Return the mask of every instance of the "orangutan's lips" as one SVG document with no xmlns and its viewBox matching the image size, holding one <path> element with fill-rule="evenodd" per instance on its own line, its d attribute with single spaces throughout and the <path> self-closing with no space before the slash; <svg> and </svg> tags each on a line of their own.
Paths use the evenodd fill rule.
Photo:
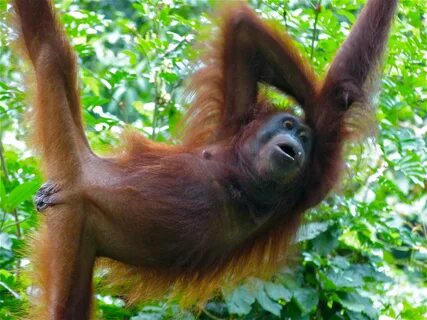
<svg viewBox="0 0 427 320">
<path fill-rule="evenodd" d="M 295 159 L 296 153 L 293 147 L 288 144 L 278 144 L 277 147 L 283 155 L 287 157 L 291 160 L 294 161 Z"/>
</svg>

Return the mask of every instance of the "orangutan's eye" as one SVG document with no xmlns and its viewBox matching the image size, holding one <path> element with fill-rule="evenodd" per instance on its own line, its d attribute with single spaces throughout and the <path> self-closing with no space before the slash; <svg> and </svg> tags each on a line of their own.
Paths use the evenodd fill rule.
<svg viewBox="0 0 427 320">
<path fill-rule="evenodd" d="M 293 121 L 289 120 L 285 120 L 283 123 L 283 127 L 288 130 L 292 130 L 294 126 L 294 125 Z"/>
<path fill-rule="evenodd" d="M 304 143 L 308 141 L 308 135 L 305 131 L 301 131 L 299 134 L 299 138 L 300 138 L 303 143 L 304 141 Z"/>
</svg>

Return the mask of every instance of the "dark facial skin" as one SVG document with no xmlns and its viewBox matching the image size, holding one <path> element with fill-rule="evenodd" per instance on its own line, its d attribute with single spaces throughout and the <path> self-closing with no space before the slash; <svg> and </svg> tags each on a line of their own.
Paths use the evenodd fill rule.
<svg viewBox="0 0 427 320">
<path fill-rule="evenodd" d="M 248 145 L 250 149 L 249 152 L 253 158 L 253 164 L 256 171 L 260 177 L 274 180 L 278 182 L 285 183 L 293 179 L 307 163 L 311 149 L 312 142 L 311 129 L 307 126 L 298 118 L 291 114 L 283 112 L 275 115 L 262 125 L 253 139 Z"/>
</svg>

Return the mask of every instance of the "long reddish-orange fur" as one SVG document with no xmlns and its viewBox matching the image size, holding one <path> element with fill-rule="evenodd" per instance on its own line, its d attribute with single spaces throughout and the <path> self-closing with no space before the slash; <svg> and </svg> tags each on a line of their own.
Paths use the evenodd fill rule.
<svg viewBox="0 0 427 320">
<path fill-rule="evenodd" d="M 360 123 L 370 121 L 372 115 L 361 106 L 369 105 L 370 90 L 385 44 L 389 27 L 397 0 L 370 0 L 341 50 L 337 54 L 324 81 L 320 81 L 286 34 L 281 33 L 266 25 L 244 4 L 238 3 L 221 12 L 220 31 L 202 58 L 204 65 L 193 77 L 188 89 L 193 100 L 187 116 L 181 145 L 171 146 L 155 143 L 134 132 L 129 132 L 124 136 L 125 145 L 114 158 L 102 159 L 93 154 L 88 145 L 82 125 L 76 58 L 56 18 L 50 1 L 14 0 L 21 46 L 35 73 L 35 91 L 33 115 L 33 144 L 42 157 L 43 169 L 47 179 L 61 186 L 61 201 L 49 208 L 33 243 L 36 274 L 41 291 L 38 307 L 33 310 L 30 319 L 87 319 L 91 314 L 92 273 L 95 260 L 121 294 L 127 293 L 131 303 L 144 298 L 158 298 L 168 293 L 173 297 L 178 296 L 184 305 L 205 301 L 224 285 L 231 286 L 250 276 L 269 277 L 285 264 L 287 250 L 305 210 L 318 204 L 338 181 L 343 162 L 342 153 L 343 144 L 352 136 L 361 133 Z M 308 164 L 295 180 L 278 185 L 254 174 L 243 154 L 247 144 L 272 116 L 282 112 L 258 95 L 258 82 L 269 84 L 290 95 L 305 110 L 304 120 L 313 132 L 313 147 Z M 241 220 L 259 213 L 267 217 L 259 225 Z M 260 184 L 272 190 L 272 201 L 259 194 Z M 214 161 L 206 160 L 202 154 L 213 153 Z"/>
</svg>

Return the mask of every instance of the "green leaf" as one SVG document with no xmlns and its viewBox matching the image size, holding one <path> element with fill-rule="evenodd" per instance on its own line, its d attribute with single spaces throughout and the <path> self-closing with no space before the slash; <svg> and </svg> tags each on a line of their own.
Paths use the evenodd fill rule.
<svg viewBox="0 0 427 320">
<path fill-rule="evenodd" d="M 366 315 L 360 312 L 352 312 L 354 311 L 347 310 L 346 313 L 349 319 L 350 320 L 369 320 L 372 318 L 370 318 Z"/>
<path fill-rule="evenodd" d="M 95 78 L 87 75 L 83 77 L 83 80 L 84 82 L 97 97 L 98 95 L 99 97 L 100 93 L 99 81 Z"/>
<path fill-rule="evenodd" d="M 280 311 L 281 313 L 282 306 L 271 299 L 263 289 L 262 287 L 256 289 L 256 300 L 261 306 L 264 310 L 268 311 L 277 316 L 280 316 Z"/>
<path fill-rule="evenodd" d="M 7 211 L 11 211 L 15 209 L 24 201 L 31 199 L 39 188 L 41 183 L 38 179 L 34 179 L 23 183 L 19 185 L 10 192 L 7 202 Z"/>
<path fill-rule="evenodd" d="M 355 273 L 350 270 L 342 271 L 330 270 L 332 271 L 330 271 L 326 273 L 326 277 L 333 283 L 336 288 L 348 288 L 361 287 L 364 283 L 362 278 L 359 274 Z"/>
<path fill-rule="evenodd" d="M 161 77 L 169 82 L 173 83 L 179 80 L 179 76 L 177 74 L 169 72 L 162 72 L 161 74 L 160 72 L 160 77 Z"/>
<path fill-rule="evenodd" d="M 0 179 L 0 208 L 1 208 L 6 211 L 5 209 L 7 206 L 7 202 L 6 191 L 5 186 L 3 182 L 3 179 Z"/>
<path fill-rule="evenodd" d="M 233 314 L 244 315 L 248 315 L 251 310 L 251 306 L 255 301 L 255 294 L 254 290 L 250 290 L 246 285 L 241 285 L 231 292 L 231 294 L 225 294 L 225 299 L 229 312 Z"/>
<path fill-rule="evenodd" d="M 337 226 L 332 226 L 334 227 L 331 227 L 326 231 L 322 233 L 314 239 L 313 240 L 313 246 L 316 251 L 320 254 L 324 255 L 330 252 L 338 246 L 338 238 L 341 232 Z"/>
<path fill-rule="evenodd" d="M 317 291 L 313 289 L 309 288 L 299 288 L 294 292 L 293 296 L 298 306 L 303 313 L 303 314 L 307 314 L 314 310 L 317 306 L 319 301 L 319 296 Z"/>
<path fill-rule="evenodd" d="M 401 315 L 403 319 L 409 319 L 407 320 L 414 319 L 426 319 L 427 313 L 427 305 L 424 305 L 414 306 L 409 302 L 406 299 L 403 303 L 403 309 Z M 425 303 L 426 302 L 425 300 L 427 299 L 424 299 Z"/>
<path fill-rule="evenodd" d="M 365 311 L 369 306 L 372 306 L 372 301 L 368 298 L 364 297 L 359 294 L 355 292 L 350 292 L 352 293 L 344 293 L 340 295 L 340 303 L 346 308 L 352 311 L 359 312 Z"/>
<path fill-rule="evenodd" d="M 19 299 L 21 299 L 20 295 L 15 291 L 13 289 L 14 286 L 16 286 L 16 277 L 11 273 L 5 270 L 0 270 L 0 288 L 3 288 L 11 294 L 14 298 Z M 1 289 L 0 292 L 2 291 Z M 0 300 L 1 302 L 1 297 Z"/>
<path fill-rule="evenodd" d="M 330 225 L 331 223 L 327 221 L 325 222 L 313 222 L 305 224 L 301 226 L 297 233 L 295 242 L 298 243 L 306 240 L 310 240 L 315 238 L 320 234 L 326 231 Z"/>
<path fill-rule="evenodd" d="M 11 250 L 12 248 L 12 241 L 7 233 L 0 232 L 0 249 Z"/>
<path fill-rule="evenodd" d="M 138 61 L 138 57 L 136 53 L 134 51 L 126 49 L 126 50 L 121 51 L 126 55 L 127 55 L 130 61 L 129 61 L 131 65 L 135 65 Z"/>
<path fill-rule="evenodd" d="M 267 281 L 264 285 L 265 290 L 268 295 L 273 299 L 277 301 L 279 300 L 283 300 L 287 302 L 291 301 L 292 295 L 292 294 L 289 289 L 286 288 L 282 285 L 278 283 L 268 282 Z"/>
</svg>

